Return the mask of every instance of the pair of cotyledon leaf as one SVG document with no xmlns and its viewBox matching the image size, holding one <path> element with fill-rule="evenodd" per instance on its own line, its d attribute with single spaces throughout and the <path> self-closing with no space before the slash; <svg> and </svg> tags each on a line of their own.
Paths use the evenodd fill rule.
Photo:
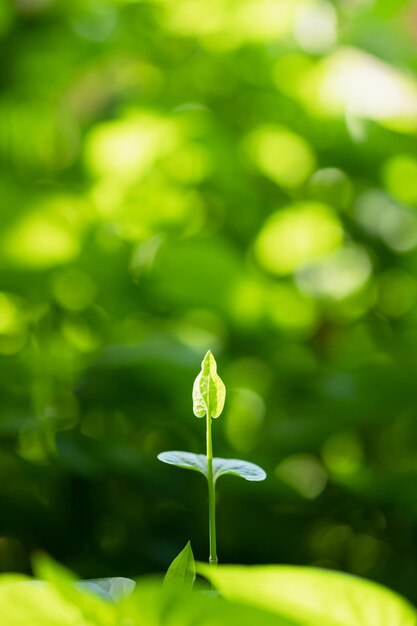
<svg viewBox="0 0 417 626">
<path fill-rule="evenodd" d="M 235 459 L 226 459 L 215 457 L 213 459 L 213 477 L 215 482 L 221 475 L 228 474 L 239 476 L 249 481 L 260 481 L 265 479 L 266 475 L 265 471 L 257 465 L 243 460 Z M 179 451 L 170 451 L 168 452 L 163 452 L 158 455 L 158 459 L 168 464 L 174 465 L 178 467 L 195 470 L 203 474 L 207 477 L 207 459 L 205 455 Z"/>
<path fill-rule="evenodd" d="M 193 387 L 193 413 L 200 418 L 206 416 L 210 419 L 219 417 L 223 410 L 226 394 L 225 385 L 217 373 L 217 364 L 212 354 L 209 350 L 202 361 L 201 371 L 195 380 Z M 214 457 L 212 462 L 213 468 L 213 478 L 215 482 L 221 475 L 228 474 L 239 476 L 249 481 L 260 481 L 266 478 L 265 470 L 254 464 L 240 459 L 226 459 Z M 200 472 L 208 478 L 208 464 L 206 455 L 180 451 L 167 451 L 159 454 L 158 459 L 165 463 Z"/>
</svg>

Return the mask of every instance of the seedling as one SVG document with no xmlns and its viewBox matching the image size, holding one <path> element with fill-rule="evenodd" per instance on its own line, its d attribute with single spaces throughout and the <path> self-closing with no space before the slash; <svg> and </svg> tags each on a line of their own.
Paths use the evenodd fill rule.
<svg viewBox="0 0 417 626">
<path fill-rule="evenodd" d="M 260 481 L 266 478 L 266 472 L 257 465 L 243 460 L 213 457 L 212 434 L 211 428 L 213 419 L 217 419 L 223 411 L 226 393 L 225 385 L 217 373 L 217 365 L 212 353 L 208 350 L 202 362 L 201 371 L 195 380 L 192 394 L 194 415 L 200 418 L 206 417 L 206 455 L 180 451 L 172 451 L 162 452 L 158 455 L 158 459 L 165 463 L 200 472 L 206 477 L 208 485 L 209 542 L 210 552 L 209 561 L 210 565 L 216 566 L 218 562 L 216 542 L 215 487 L 218 479 L 221 475 L 230 474 L 239 476 L 249 481 Z"/>
</svg>

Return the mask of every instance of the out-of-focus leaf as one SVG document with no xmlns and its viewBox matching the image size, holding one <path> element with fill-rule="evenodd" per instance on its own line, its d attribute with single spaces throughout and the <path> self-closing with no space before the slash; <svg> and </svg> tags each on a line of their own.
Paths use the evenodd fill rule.
<svg viewBox="0 0 417 626">
<path fill-rule="evenodd" d="M 298 622 L 276 614 L 270 611 L 250 606 L 244 603 L 232 601 L 204 592 L 196 592 L 190 593 L 161 587 L 157 582 L 144 580 L 139 580 L 135 592 L 123 602 L 120 608 L 120 624 L 123 618 L 136 626 L 187 626 L 203 625 L 208 626 L 300 626 Z"/>
<path fill-rule="evenodd" d="M 222 566 L 213 569 L 203 564 L 198 564 L 197 571 L 207 577 L 216 587 L 225 598 L 242 602 L 284 615 L 301 626 L 417 626 L 417 612 L 405 599 L 386 588 L 369 581 L 339 572 L 305 567 L 277 566 L 246 567 Z"/>
<path fill-rule="evenodd" d="M 35 581 L 28 587 L 28 597 L 33 596 L 33 602 L 37 606 L 36 593 L 43 594 L 48 598 L 48 594 L 55 598 L 57 606 L 61 603 L 68 606 L 77 618 L 82 626 L 89 626 L 97 623 L 103 626 L 112 626 L 114 616 L 112 610 L 108 607 L 113 603 L 103 602 L 106 593 L 91 593 L 93 589 L 77 584 L 74 575 L 68 570 L 53 560 L 48 555 L 40 553 L 36 555 L 33 561 L 33 568 L 36 576 L 40 578 L 42 582 Z M 112 595 L 106 591 L 111 601 Z M 17 593 L 12 590 L 11 593 Z"/>
<path fill-rule="evenodd" d="M 83 592 L 73 587 L 64 592 L 62 586 L 45 582 L 12 582 L 0 577 L 0 623 L 9 626 L 61 626 L 65 625 L 72 626 L 114 626 L 116 617 L 113 603 L 105 602 L 99 598 Z"/>
<path fill-rule="evenodd" d="M 116 602 L 130 595 L 134 590 L 136 583 L 132 579 L 121 577 L 111 577 L 109 578 L 95 579 L 77 582 L 76 585 L 78 588 L 87 590 L 96 593 L 102 597 Z"/>
</svg>

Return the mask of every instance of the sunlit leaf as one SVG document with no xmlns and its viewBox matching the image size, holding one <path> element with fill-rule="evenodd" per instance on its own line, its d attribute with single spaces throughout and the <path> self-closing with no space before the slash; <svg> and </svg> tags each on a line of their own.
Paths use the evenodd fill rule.
<svg viewBox="0 0 417 626">
<path fill-rule="evenodd" d="M 45 553 L 38 552 L 33 559 L 33 569 L 36 577 L 44 581 L 51 582 L 58 586 L 61 584 L 71 584 L 77 579 L 71 571 L 55 561 Z"/>
<path fill-rule="evenodd" d="M 116 617 L 114 604 L 106 602 L 95 596 L 84 593 L 74 587 L 65 593 L 62 586 L 44 582 L 9 582 L 1 576 L 0 581 L 0 623 L 5 626 L 61 626 L 65 624 L 69 626 L 114 626 Z"/>
<path fill-rule="evenodd" d="M 100 593 L 98 585 L 93 589 L 89 585 L 75 581 L 74 574 L 45 554 L 39 552 L 33 560 L 33 567 L 35 574 L 42 581 L 34 581 L 28 586 L 28 599 L 31 594 L 35 596 L 32 601 L 37 606 L 36 592 L 48 598 L 51 594 L 58 607 L 60 603 L 68 606 L 77 618 L 81 626 L 89 626 L 97 623 L 101 626 L 113 626 L 114 613 L 111 609 L 112 602 L 107 601 L 115 599 L 109 591 L 111 587 L 107 585 L 106 591 L 102 588 Z M 19 592 L 11 590 L 11 594 Z M 103 599 L 108 600 L 103 603 Z"/>
<path fill-rule="evenodd" d="M 16 575 L 2 575 L 0 579 L 0 623 L 5 626 L 117 626 L 123 624 L 135 626 L 167 626 L 167 624 L 186 626 L 201 624 L 208 626 L 251 626 L 258 624 L 265 626 L 299 626 L 299 623 L 261 608 L 247 606 L 243 603 L 224 599 L 205 593 L 191 593 L 166 585 L 152 579 L 141 579 L 133 592 L 123 598 L 119 605 L 84 593 L 72 588 L 75 594 L 73 599 L 68 598 L 64 599 L 54 583 L 31 581 L 27 577 Z M 95 605 L 101 610 L 87 616 L 79 606 L 79 598 L 94 599 Z M 82 582 L 96 584 L 113 595 L 115 581 L 121 579 L 102 579 L 102 580 Z"/>
<path fill-rule="evenodd" d="M 208 351 L 202 361 L 201 370 L 194 383 L 193 390 L 193 408 L 194 414 L 198 417 L 203 417 L 207 414 L 216 419 L 221 413 L 224 406 L 226 392 L 224 383 L 217 374 L 217 364 L 210 350 Z"/>
<path fill-rule="evenodd" d="M 127 623 L 131 623 L 135 626 L 194 626 L 198 625 L 215 626 L 300 626 L 297 622 L 263 609 L 249 606 L 241 602 L 230 601 L 208 593 L 179 591 L 171 588 L 164 588 L 152 581 L 140 580 L 134 593 L 124 603 L 124 615 Z"/>
<path fill-rule="evenodd" d="M 402 597 L 387 589 L 372 582 L 339 572 L 305 567 L 279 566 L 246 567 L 236 566 L 221 566 L 213 569 L 204 564 L 198 564 L 197 571 L 207 577 L 216 587 L 225 598 L 246 603 L 285 616 L 301 626 L 417 626 L 417 611 Z"/>
<path fill-rule="evenodd" d="M 181 591 L 192 590 L 196 574 L 194 558 L 190 542 L 188 542 L 184 548 L 173 561 L 168 569 L 164 579 L 164 587 Z"/>
</svg>

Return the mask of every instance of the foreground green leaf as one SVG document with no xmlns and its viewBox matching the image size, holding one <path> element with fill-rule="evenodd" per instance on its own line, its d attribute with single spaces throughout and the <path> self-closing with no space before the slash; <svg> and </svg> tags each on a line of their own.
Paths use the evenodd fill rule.
<svg viewBox="0 0 417 626">
<path fill-rule="evenodd" d="M 32 581 L 24 600 L 37 607 L 37 593 L 45 597 L 45 606 L 39 613 L 39 623 L 43 625 L 42 618 L 47 625 L 47 615 L 42 616 L 42 610 L 49 611 L 48 598 L 53 597 L 52 606 L 56 606 L 57 612 L 61 610 L 60 605 L 68 607 L 68 612 L 74 615 L 80 626 L 88 625 L 113 626 L 115 616 L 111 608 L 112 602 L 115 598 L 111 594 L 111 583 L 105 583 L 103 579 L 92 585 L 93 581 L 77 581 L 73 573 L 43 553 L 38 553 L 33 560 L 33 568 L 36 576 L 41 581 Z M 19 590 L 10 589 L 10 593 L 19 593 Z M 133 581 L 129 582 L 134 585 Z"/>
<path fill-rule="evenodd" d="M 0 575 L 0 625 L 8 626 L 116 626 L 120 623 L 118 602 L 128 597 L 136 586 L 133 580 L 119 577 L 86 581 L 77 581 L 71 572 L 44 554 L 37 554 L 32 565 L 39 580 L 35 580 L 22 576 Z"/>
<path fill-rule="evenodd" d="M 299 626 L 297 622 L 269 611 L 260 608 L 248 606 L 241 602 L 232 602 L 218 596 L 214 596 L 205 592 L 195 592 L 191 593 L 167 588 L 163 588 L 154 581 L 143 579 L 138 581 L 136 589 L 132 595 L 124 601 L 121 606 L 120 623 L 127 623 L 133 626 L 203 626 Z"/>
<path fill-rule="evenodd" d="M 120 599 L 118 603 L 110 602 L 89 594 L 84 594 L 72 587 L 73 596 L 64 598 L 54 583 L 33 581 L 23 576 L 2 576 L 0 578 L 0 625 L 5 626 L 122 626 L 195 626 L 200 623 L 206 626 L 299 626 L 296 622 L 263 609 L 248 606 L 240 602 L 231 601 L 209 595 L 204 592 L 190 593 L 161 585 L 160 579 L 140 579 L 133 593 Z M 89 615 L 79 604 L 83 597 L 93 601 Z"/>
<path fill-rule="evenodd" d="M 113 604 L 74 588 L 63 591 L 63 587 L 52 583 L 32 581 L 22 582 L 6 581 L 8 580 L 0 576 L 0 625 L 9 626 L 117 626 L 116 608 Z"/>
<path fill-rule="evenodd" d="M 196 575 L 195 562 L 190 542 L 189 540 L 185 547 L 173 561 L 168 569 L 164 579 L 164 587 L 182 591 L 191 591 L 195 580 Z"/>
<path fill-rule="evenodd" d="M 244 567 L 232 566 L 221 566 L 213 569 L 204 564 L 198 564 L 197 571 L 210 580 L 225 598 L 272 611 L 281 616 L 285 616 L 299 626 L 417 626 L 417 612 L 405 599 L 388 589 L 369 581 L 346 574 L 327 570 L 303 567 L 277 566 Z"/>
<path fill-rule="evenodd" d="M 243 460 L 235 459 L 226 459 L 215 457 L 213 460 L 213 475 L 215 482 L 221 475 L 229 474 L 239 476 L 249 481 L 260 481 L 266 479 L 266 473 L 262 468 L 255 464 Z M 168 451 L 158 454 L 157 458 L 162 462 L 183 468 L 198 471 L 207 477 L 207 459 L 205 455 L 191 453 L 183 451 Z"/>
</svg>

